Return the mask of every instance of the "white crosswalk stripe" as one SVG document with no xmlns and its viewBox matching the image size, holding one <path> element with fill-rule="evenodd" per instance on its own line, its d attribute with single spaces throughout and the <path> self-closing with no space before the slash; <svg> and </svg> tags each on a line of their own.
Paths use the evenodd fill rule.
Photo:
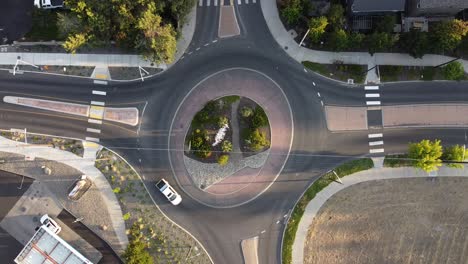
<svg viewBox="0 0 468 264">
<path fill-rule="evenodd" d="M 200 7 L 207 6 L 205 7 L 216 6 L 221 6 L 226 5 L 225 0 L 198 0 L 198 6 Z M 237 0 L 237 5 L 241 5 L 246 4 L 244 5 L 256 4 L 257 2 L 257 0 Z M 236 0 L 229 0 L 227 4 L 228 5 L 234 5 L 232 4 L 236 2 Z"/>
<path fill-rule="evenodd" d="M 210 0 L 207 0 L 207 6 L 210 6 Z"/>
<path fill-rule="evenodd" d="M 213 2 L 214 6 L 216 6 L 218 5 L 218 0 L 214 0 L 214 4 Z"/>
<path fill-rule="evenodd" d="M 199 0 L 199 6 L 203 6 L 203 0 Z"/>
</svg>

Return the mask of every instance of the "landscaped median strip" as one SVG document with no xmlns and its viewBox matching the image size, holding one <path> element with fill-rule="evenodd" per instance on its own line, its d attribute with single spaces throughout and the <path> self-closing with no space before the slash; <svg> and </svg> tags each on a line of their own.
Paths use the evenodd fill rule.
<svg viewBox="0 0 468 264">
<path fill-rule="evenodd" d="M 327 173 L 313 183 L 304 193 L 295 206 L 288 220 L 287 226 L 283 237 L 282 252 L 282 264 L 292 264 L 292 249 L 293 245 L 299 225 L 301 219 L 309 202 L 323 189 L 333 182 L 337 180 L 337 176 L 342 177 L 361 171 L 369 169 L 373 167 L 373 161 L 369 158 L 364 158 L 355 160 L 344 163 L 333 170 Z"/>
<path fill-rule="evenodd" d="M 6 103 L 14 104 L 29 107 L 79 116 L 89 117 L 88 123 L 101 124 L 103 120 L 116 122 L 134 126 L 138 125 L 139 117 L 139 110 L 134 107 L 117 108 L 105 107 L 105 103 L 100 101 L 91 101 L 90 105 L 78 104 L 74 103 L 57 101 L 11 96 L 5 96 L 2 100 Z"/>
</svg>

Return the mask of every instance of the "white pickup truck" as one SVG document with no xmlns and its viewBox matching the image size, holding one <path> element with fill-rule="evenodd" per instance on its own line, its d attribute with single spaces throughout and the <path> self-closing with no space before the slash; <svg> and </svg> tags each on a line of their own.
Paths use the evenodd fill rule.
<svg viewBox="0 0 468 264">
<path fill-rule="evenodd" d="M 156 184 L 156 186 L 160 192 L 164 194 L 169 201 L 174 205 L 177 205 L 181 203 L 182 199 L 180 195 L 172 188 L 166 180 L 162 179 Z"/>
</svg>

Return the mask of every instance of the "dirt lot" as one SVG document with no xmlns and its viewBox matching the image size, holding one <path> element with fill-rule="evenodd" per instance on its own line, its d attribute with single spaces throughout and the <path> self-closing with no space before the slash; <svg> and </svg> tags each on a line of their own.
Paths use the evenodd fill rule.
<svg viewBox="0 0 468 264">
<path fill-rule="evenodd" d="M 468 192 L 468 178 L 437 178 L 433 181 L 428 178 L 400 179 L 365 182 L 348 188 L 334 195 L 321 209 L 310 228 L 304 252 L 304 263 L 426 263 L 468 263 Z"/>
</svg>

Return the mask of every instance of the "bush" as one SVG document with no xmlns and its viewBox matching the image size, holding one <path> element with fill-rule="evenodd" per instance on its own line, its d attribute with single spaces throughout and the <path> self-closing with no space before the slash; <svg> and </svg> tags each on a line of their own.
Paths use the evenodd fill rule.
<svg viewBox="0 0 468 264">
<path fill-rule="evenodd" d="M 206 158 L 210 156 L 211 156 L 211 145 L 210 147 L 209 143 L 205 142 L 205 143 L 201 145 L 199 149 L 195 150 L 195 155 L 196 155 L 201 158 Z"/>
<path fill-rule="evenodd" d="M 268 119 L 266 114 L 262 108 L 257 106 L 254 111 L 252 118 L 252 128 L 256 129 L 269 124 Z"/>
<path fill-rule="evenodd" d="M 223 116 L 222 116 L 218 118 L 218 123 L 217 123 L 219 127 L 220 128 L 228 124 L 229 121 L 227 117 Z"/>
<path fill-rule="evenodd" d="M 228 163 L 229 159 L 229 155 L 221 155 L 218 159 L 218 164 L 222 166 L 226 165 Z"/>
<path fill-rule="evenodd" d="M 302 8 L 301 1 L 299 0 L 289 0 L 285 7 L 282 9 L 281 14 L 288 24 L 294 24 L 298 22 L 300 18 L 302 12 Z"/>
<path fill-rule="evenodd" d="M 204 109 L 203 109 L 197 113 L 195 117 L 195 120 L 199 123 L 204 123 L 208 121 L 209 121 L 210 117 L 209 112 Z"/>
<path fill-rule="evenodd" d="M 269 146 L 270 142 L 266 139 L 266 136 L 264 132 L 260 132 L 259 129 L 254 129 L 256 130 L 253 130 L 249 137 L 247 141 L 249 146 L 253 151 L 257 151 L 261 150 L 265 147 Z"/>
<path fill-rule="evenodd" d="M 131 215 L 128 211 L 127 213 L 123 215 L 123 220 L 126 221 L 129 219 L 130 219 Z"/>
<path fill-rule="evenodd" d="M 443 153 L 440 139 L 432 141 L 428 140 L 423 140 L 418 143 L 413 143 L 409 144 L 409 149 L 408 153 L 409 158 L 413 160 L 413 166 L 421 169 L 427 172 L 438 170 L 441 165 L 441 161 L 440 159 Z"/>
<path fill-rule="evenodd" d="M 200 136 L 194 136 L 191 140 L 191 148 L 195 149 L 199 149 L 204 143 L 204 141 L 202 137 Z"/>
<path fill-rule="evenodd" d="M 122 256 L 123 259 L 126 264 L 150 264 L 154 263 L 153 257 L 147 252 L 145 243 L 138 239 L 133 238 L 130 242 L 123 255 Z"/>
<path fill-rule="evenodd" d="M 114 193 L 117 194 L 121 192 L 121 188 L 119 187 L 115 187 L 113 190 Z"/>
<path fill-rule="evenodd" d="M 243 117 L 245 118 L 249 117 L 253 115 L 253 111 L 252 108 L 248 107 L 243 107 L 240 112 Z"/>
<path fill-rule="evenodd" d="M 230 141 L 226 140 L 224 140 L 221 145 L 222 151 L 225 152 L 231 152 L 232 150 L 232 143 Z"/>
<path fill-rule="evenodd" d="M 460 80 L 464 79 L 464 70 L 463 65 L 459 62 L 455 61 L 453 62 L 452 62 L 443 67 L 442 70 L 444 77 L 448 80 Z"/>
<path fill-rule="evenodd" d="M 457 163 L 449 163 L 454 161 L 457 162 L 463 162 L 466 156 L 466 151 L 464 147 L 460 145 L 455 145 L 453 146 L 444 148 L 444 152 L 442 156 L 442 158 L 445 162 L 449 162 L 448 166 L 450 167 L 463 169 L 462 168 L 464 167 L 463 164 Z"/>
</svg>

